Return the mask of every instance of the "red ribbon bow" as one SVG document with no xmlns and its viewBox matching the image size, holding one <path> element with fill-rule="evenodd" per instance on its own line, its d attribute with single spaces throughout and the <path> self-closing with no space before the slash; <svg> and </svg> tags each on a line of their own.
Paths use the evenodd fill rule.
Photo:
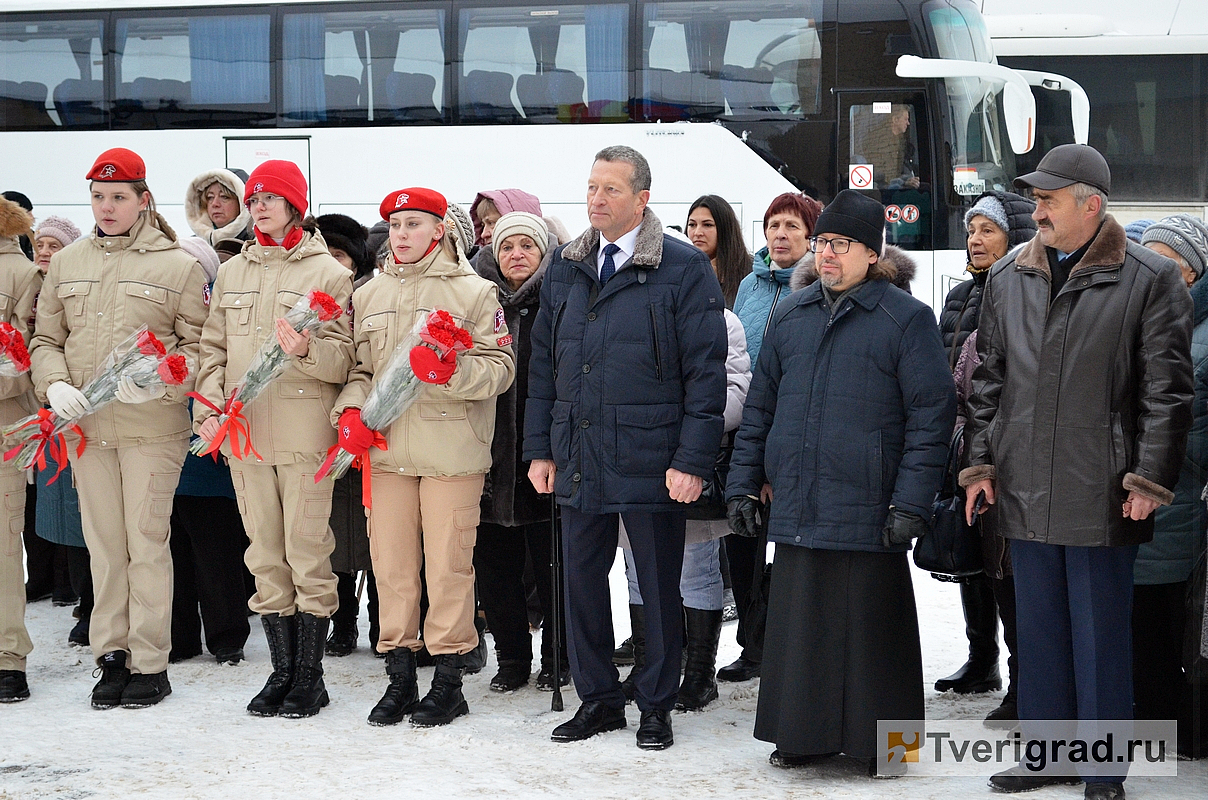
<svg viewBox="0 0 1208 800">
<path fill-rule="evenodd" d="M 54 483 L 68 464 L 68 449 L 64 434 L 53 432 L 61 420 L 49 409 L 43 408 L 38 411 L 36 420 L 32 419 L 23 425 L 19 429 L 37 425 L 39 430 L 32 438 L 39 441 L 35 454 L 35 462 L 39 470 L 44 470 L 47 465 L 47 453 L 57 466 L 57 470 L 47 483 L 48 486 Z M 82 431 L 78 425 L 70 424 L 67 429 L 79 436 L 80 440 L 77 450 L 77 459 L 85 452 L 86 442 Z M 4 460 L 9 461 L 16 457 L 24 446 L 19 445 L 4 453 Z"/>
<path fill-rule="evenodd" d="M 355 456 L 351 464 L 352 468 L 362 470 L 362 492 L 363 506 L 367 509 L 372 509 L 371 472 L 370 454 L 366 452 Z M 316 474 L 314 479 L 316 483 L 329 473 L 336 457 L 343 448 L 338 443 L 329 448 L 327 455 Z M 373 440 L 369 446 L 371 448 L 377 448 L 384 451 L 388 450 L 388 442 L 382 433 L 378 431 L 373 431 Z"/>
<path fill-rule="evenodd" d="M 230 438 L 231 452 L 234 457 L 242 461 L 247 454 L 253 455 L 259 460 L 263 459 L 252 445 L 250 435 L 248 419 L 242 414 L 243 403 L 236 399 L 237 393 L 227 400 L 225 407 L 221 409 L 197 392 L 189 392 L 187 396 L 196 400 L 225 418 L 221 423 L 218 431 L 208 446 L 200 455 L 210 454 L 217 461 L 219 448 L 223 441 Z M 246 441 L 246 448 L 241 443 L 240 436 Z"/>
</svg>

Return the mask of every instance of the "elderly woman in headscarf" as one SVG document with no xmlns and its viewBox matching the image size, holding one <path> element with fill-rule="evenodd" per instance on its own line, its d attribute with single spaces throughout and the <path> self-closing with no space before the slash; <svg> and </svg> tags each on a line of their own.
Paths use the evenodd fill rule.
<svg viewBox="0 0 1208 800">
<path fill-rule="evenodd" d="M 212 246 L 221 240 L 231 238 L 247 241 L 252 238 L 252 220 L 250 212 L 242 202 L 245 188 L 244 180 L 234 172 L 226 169 L 213 169 L 201 173 L 191 181 L 185 196 L 185 216 L 193 232 Z"/>
</svg>

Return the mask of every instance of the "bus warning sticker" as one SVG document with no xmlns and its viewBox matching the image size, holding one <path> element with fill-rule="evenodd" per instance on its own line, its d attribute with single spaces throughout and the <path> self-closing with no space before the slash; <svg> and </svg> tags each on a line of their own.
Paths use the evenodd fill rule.
<svg viewBox="0 0 1208 800">
<path fill-rule="evenodd" d="M 866 189 L 871 187 L 873 182 L 873 166 L 869 164 L 849 164 L 849 186 L 853 189 Z"/>
</svg>

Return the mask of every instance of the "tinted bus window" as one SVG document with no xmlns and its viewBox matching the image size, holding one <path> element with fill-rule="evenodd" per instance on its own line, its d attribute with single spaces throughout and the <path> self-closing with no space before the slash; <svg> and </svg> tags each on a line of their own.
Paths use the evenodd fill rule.
<svg viewBox="0 0 1208 800">
<path fill-rule="evenodd" d="M 664 2 L 643 5 L 644 62 L 641 69 L 638 117 L 645 120 L 709 120 L 721 117 L 790 118 L 816 114 L 821 108 L 821 75 L 822 53 L 817 29 L 822 10 L 822 0 L 792 3 L 770 3 L 747 0 L 724 2 Z"/>
<path fill-rule="evenodd" d="M 505 122 L 522 120 L 552 122 L 622 121 L 628 117 L 628 7 L 618 4 L 582 6 L 523 6 L 462 9 L 458 20 L 462 42 L 459 71 L 459 113 L 462 122 Z"/>
<path fill-rule="evenodd" d="M 266 14 L 222 15 L 119 18 L 115 24 L 115 94 L 112 110 L 113 127 L 161 128 L 176 127 L 202 127 L 272 120 L 269 55 L 270 16 Z"/>
<path fill-rule="evenodd" d="M 100 127 L 106 123 L 103 103 L 102 40 L 103 24 L 100 19 L 54 17 L 28 21 L 7 21 L 0 24 L 0 127 L 7 130 L 31 130 L 61 127 Z"/>
<path fill-rule="evenodd" d="M 445 64 L 444 32 L 445 14 L 441 9 L 387 9 L 355 12 L 286 14 L 284 18 L 282 115 L 284 124 L 366 124 L 439 122 L 444 118 Z"/>
<path fill-rule="evenodd" d="M 946 59 L 979 61 L 993 61 L 991 41 L 983 19 L 977 8 L 966 0 L 934 0 L 924 6 L 925 19 L 935 41 L 937 56 Z"/>
</svg>

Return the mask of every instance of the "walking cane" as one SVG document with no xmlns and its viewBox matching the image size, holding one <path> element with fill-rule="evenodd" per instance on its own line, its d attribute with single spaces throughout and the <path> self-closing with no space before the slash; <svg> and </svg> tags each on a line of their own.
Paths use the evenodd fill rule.
<svg viewBox="0 0 1208 800">
<path fill-rule="evenodd" d="M 553 663 L 552 667 L 553 691 L 551 702 L 551 710 L 557 712 L 565 710 L 561 690 L 562 667 L 561 662 L 562 632 L 564 612 L 563 607 L 561 530 L 556 495 L 552 491 L 550 495 L 551 527 L 551 576 L 553 608 Z"/>
</svg>

